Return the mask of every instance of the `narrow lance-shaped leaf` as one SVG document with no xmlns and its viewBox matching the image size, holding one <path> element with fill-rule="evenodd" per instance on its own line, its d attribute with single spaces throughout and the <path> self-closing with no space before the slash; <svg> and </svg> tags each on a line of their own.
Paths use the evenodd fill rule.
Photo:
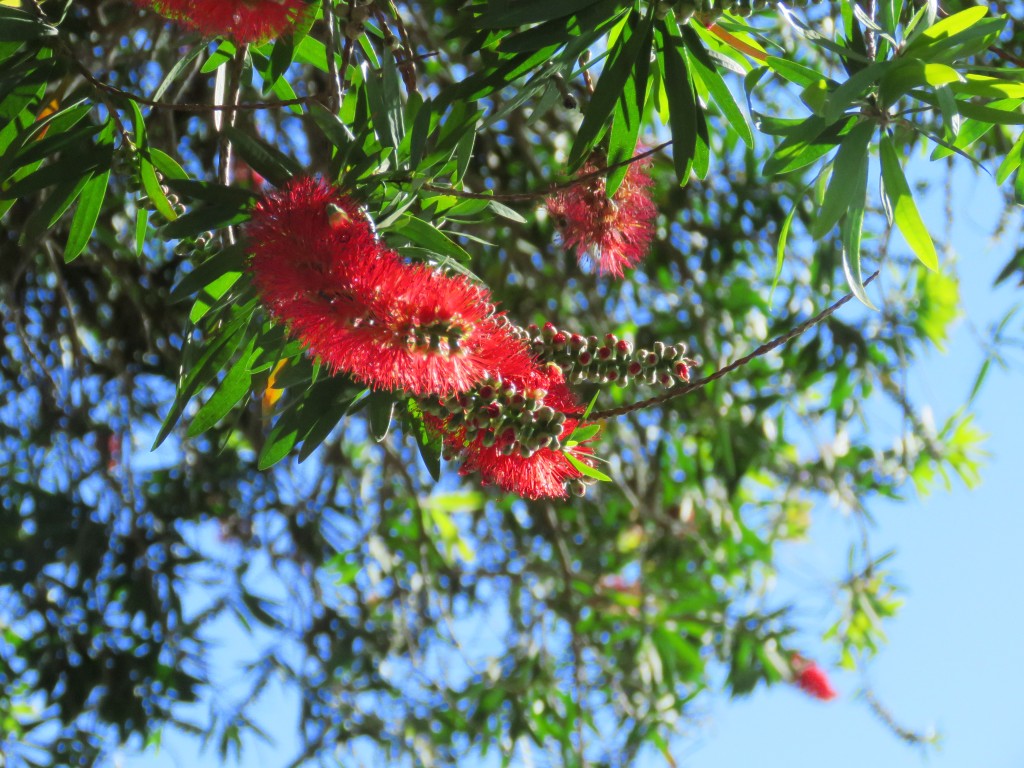
<svg viewBox="0 0 1024 768">
<path fill-rule="evenodd" d="M 769 306 L 772 305 L 773 297 L 780 278 L 784 261 L 785 249 L 793 219 L 798 208 L 798 204 L 794 203 L 783 222 L 780 232 L 776 248 L 776 265 L 769 297 Z"/>
<path fill-rule="evenodd" d="M 894 222 L 919 260 L 928 268 L 934 270 L 938 268 L 938 257 L 931 237 L 921 218 L 900 164 L 898 156 L 890 138 L 884 134 L 880 143 L 880 156 L 884 194 L 888 199 Z"/>
<path fill-rule="evenodd" d="M 211 397 L 199 410 L 187 430 L 188 437 L 194 437 L 208 430 L 223 418 L 251 389 L 251 375 L 249 371 L 250 360 L 253 356 L 255 339 L 252 339 L 242 353 L 238 360 L 231 367 Z"/>
<path fill-rule="evenodd" d="M 633 68 L 624 88 L 616 102 L 610 136 L 608 158 L 609 165 L 624 163 L 630 159 L 634 154 L 644 115 L 650 64 L 649 56 L 639 55 L 634 62 Z M 623 164 L 608 174 L 606 185 L 606 192 L 609 197 L 613 196 L 621 184 L 628 170 L 628 164 Z M 644 33 L 645 40 L 641 44 L 641 50 L 650 48 L 652 35 L 649 27 Z"/>
<path fill-rule="evenodd" d="M 80 255 L 88 243 L 95 229 L 98 218 L 106 193 L 110 174 L 109 170 L 91 177 L 84 186 L 70 228 L 64 254 L 65 261 L 70 262 Z"/>
<path fill-rule="evenodd" d="M 867 297 L 863 281 L 860 255 L 863 225 L 866 205 L 868 173 L 868 163 L 865 161 L 858 170 L 858 176 L 850 180 L 853 196 L 842 227 L 843 247 L 843 269 L 848 283 L 856 298 L 871 309 L 878 310 Z"/>
<path fill-rule="evenodd" d="M 672 150 L 677 179 L 680 185 L 685 185 L 689 178 L 692 169 L 697 139 L 696 113 L 698 109 L 683 54 L 665 26 L 661 23 L 662 56 L 660 57 L 664 68 L 664 77 L 669 107 L 669 121 L 673 142 Z"/>
<path fill-rule="evenodd" d="M 843 140 L 833 162 L 832 176 L 827 188 L 818 215 L 811 228 L 811 234 L 816 240 L 824 237 L 855 201 L 856 191 L 850 180 L 859 178 L 865 171 L 868 161 L 868 145 L 875 130 L 875 124 L 871 122 L 863 122 L 854 127 Z"/>
<path fill-rule="evenodd" d="M 690 27 L 684 27 L 681 32 L 686 48 L 687 58 L 690 68 L 706 87 L 712 100 L 717 106 L 728 124 L 748 147 L 753 147 L 753 133 L 749 118 L 743 111 L 725 82 L 697 34 Z"/>
<path fill-rule="evenodd" d="M 644 19 L 634 12 L 627 21 L 623 36 L 612 51 L 593 93 L 569 155 L 569 170 L 576 170 L 589 154 L 603 133 L 609 116 L 612 112 L 631 72 L 636 59 L 641 53 L 643 44 L 647 43 L 649 52 L 649 38 L 645 33 L 650 27 L 651 13 Z"/>
</svg>

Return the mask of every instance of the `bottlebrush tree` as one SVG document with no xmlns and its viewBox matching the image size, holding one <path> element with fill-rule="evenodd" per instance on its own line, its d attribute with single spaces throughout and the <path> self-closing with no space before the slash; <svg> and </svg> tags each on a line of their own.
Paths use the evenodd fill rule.
<svg viewBox="0 0 1024 768">
<path fill-rule="evenodd" d="M 812 517 L 844 508 L 863 521 L 873 502 L 952 471 L 974 482 L 979 435 L 965 410 L 933 429 L 895 376 L 927 346 L 942 343 L 957 308 L 956 282 L 919 213 L 912 154 L 992 166 L 1010 204 L 1022 200 L 1022 11 L 1016 4 L 840 0 L 793 6 L 735 0 L 473 0 L 469 2 L 366 0 L 24 0 L 0 4 L 0 194 L 3 327 L 0 503 L 0 747 L 11 765 L 101 762 L 118 749 L 141 752 L 170 737 L 213 743 L 223 757 L 280 728 L 253 713 L 276 695 L 294 705 L 294 762 L 456 765 L 496 752 L 518 765 L 541 749 L 562 765 L 672 764 L 692 702 L 720 679 L 728 696 L 786 681 L 825 701 L 837 695 L 825 669 L 866 664 L 901 601 L 868 537 L 853 529 L 837 612 L 809 619 L 772 591 L 778 548 L 807 537 Z M 906 418 L 893 432 L 872 422 L 873 409 L 892 405 Z M 809 659 L 814 634 L 832 643 Z M 1019 256 L 999 276 L 1021 272 Z"/>
</svg>

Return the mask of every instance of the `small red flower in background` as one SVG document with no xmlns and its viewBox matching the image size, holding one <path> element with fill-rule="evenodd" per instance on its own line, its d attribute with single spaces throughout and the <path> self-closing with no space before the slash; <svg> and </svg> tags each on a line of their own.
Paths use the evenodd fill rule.
<svg viewBox="0 0 1024 768">
<path fill-rule="evenodd" d="M 308 8 L 304 0 L 134 0 L 139 6 L 151 9 L 163 16 L 204 35 L 220 35 L 230 38 L 240 44 L 261 42 L 277 37 L 296 23 Z"/>
<path fill-rule="evenodd" d="M 648 191 L 653 183 L 646 171 L 647 161 L 638 161 L 631 164 L 621 185 L 611 200 L 605 194 L 605 179 L 599 175 L 560 191 L 548 199 L 547 206 L 561 233 L 564 245 L 575 250 L 578 258 L 588 255 L 596 262 L 600 273 L 621 277 L 625 269 L 635 266 L 647 253 L 653 234 L 653 225 L 656 209 Z M 584 177 L 597 172 L 599 167 L 592 158 L 580 169 L 579 176 Z"/>
<path fill-rule="evenodd" d="M 806 660 L 798 654 L 794 653 L 791 658 L 791 665 L 796 676 L 794 681 L 801 690 L 817 699 L 825 701 L 835 699 L 838 695 L 832 686 L 826 674 L 815 662 Z"/>
</svg>

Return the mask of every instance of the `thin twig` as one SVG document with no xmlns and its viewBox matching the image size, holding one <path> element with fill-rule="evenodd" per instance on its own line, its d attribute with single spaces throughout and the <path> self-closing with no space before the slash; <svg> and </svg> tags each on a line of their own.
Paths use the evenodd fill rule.
<svg viewBox="0 0 1024 768">
<path fill-rule="evenodd" d="M 333 0 L 328 0 L 322 4 L 323 12 L 323 18 L 326 28 L 326 41 L 328 71 L 331 88 L 329 99 L 329 107 L 335 115 L 339 111 L 343 95 L 342 86 L 339 74 L 336 56 L 336 27 Z"/>
<path fill-rule="evenodd" d="M 865 31 L 865 43 L 868 56 L 874 61 L 877 57 L 877 33 L 873 28 L 869 27 Z M 868 15 L 872 22 L 876 22 L 877 14 L 877 4 L 876 0 L 868 0 Z"/>
<path fill-rule="evenodd" d="M 628 405 L 602 411 L 593 412 L 589 419 L 594 421 L 621 416 L 643 409 L 664 403 L 670 400 L 702 388 L 760 357 L 787 343 L 823 321 L 848 302 L 855 296 L 849 293 L 823 311 L 786 333 L 760 346 L 747 355 L 701 379 L 674 387 L 660 395 Z M 877 270 L 864 283 L 865 287 L 879 275 Z"/>
<path fill-rule="evenodd" d="M 421 185 L 421 189 L 460 198 L 493 200 L 504 202 L 526 202 L 547 197 L 558 191 L 571 188 L 588 182 L 622 166 L 631 164 L 643 160 L 669 146 L 672 142 L 666 141 L 653 148 L 640 153 L 628 159 L 604 166 L 593 171 L 563 182 L 553 182 L 546 189 L 529 192 L 500 194 L 496 193 L 483 193 L 460 190 L 445 186 L 428 183 Z M 392 180 L 399 183 L 411 181 L 412 179 L 401 178 Z"/>
<path fill-rule="evenodd" d="M 103 81 L 93 75 L 88 68 L 74 57 L 73 52 L 68 49 L 76 68 L 90 84 L 105 92 L 122 97 L 152 108 L 174 111 L 203 113 L 229 110 L 233 111 L 250 110 L 267 110 L 310 103 L 319 100 L 318 96 L 313 95 L 280 100 L 217 105 L 213 104 L 165 102 L 151 99 L 135 94 Z"/>
<path fill-rule="evenodd" d="M 231 108 L 223 114 L 219 132 L 218 179 L 220 184 L 229 187 L 232 181 L 233 149 L 232 144 L 226 133 L 227 129 L 232 128 L 236 121 L 237 113 L 233 108 L 239 103 L 241 87 L 241 77 L 246 55 L 246 46 L 242 45 L 239 49 L 230 65 L 227 97 L 226 101 Z M 225 245 L 233 245 L 235 241 L 233 228 L 229 226 L 224 230 Z"/>
<path fill-rule="evenodd" d="M 403 50 L 403 60 L 398 65 L 408 92 L 418 92 L 415 62 L 417 58 L 408 31 L 400 14 L 392 2 L 390 6 L 394 23 L 399 32 L 399 37 Z"/>
<path fill-rule="evenodd" d="M 934 732 L 922 733 L 913 731 L 900 725 L 889 711 L 879 701 L 869 687 L 865 687 L 862 692 L 863 696 L 871 710 L 896 736 L 907 743 L 921 746 L 928 745 L 935 745 L 939 739 Z"/>
</svg>

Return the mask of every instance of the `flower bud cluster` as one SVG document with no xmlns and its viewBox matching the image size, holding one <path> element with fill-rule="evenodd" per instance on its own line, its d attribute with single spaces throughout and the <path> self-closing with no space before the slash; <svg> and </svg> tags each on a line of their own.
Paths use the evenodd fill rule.
<svg viewBox="0 0 1024 768">
<path fill-rule="evenodd" d="M 691 367 L 695 362 L 685 357 L 686 347 L 682 342 L 672 345 L 656 342 L 651 349 L 634 349 L 631 342 L 610 333 L 601 338 L 594 336 L 586 337 L 558 329 L 552 323 L 545 323 L 543 327 L 532 325 L 525 330 L 525 336 L 535 356 L 541 360 L 554 363 L 562 369 L 567 383 L 614 383 L 623 386 L 633 381 L 666 387 L 689 381 Z"/>
<path fill-rule="evenodd" d="M 445 421 L 446 428 L 452 430 L 463 429 L 466 443 L 480 442 L 486 448 L 494 447 L 502 455 L 529 458 L 543 448 L 560 450 L 562 446 L 560 438 L 563 431 L 566 415 L 545 404 L 546 390 L 539 388 L 521 390 L 513 383 L 497 377 L 490 377 L 469 392 L 455 394 L 435 400 L 423 398 L 420 405 L 425 412 Z M 456 458 L 457 449 L 452 446 L 445 446 L 446 461 Z"/>
<path fill-rule="evenodd" d="M 695 16 L 703 22 L 709 24 L 717 20 L 722 14 L 727 12 L 743 17 L 748 17 L 754 13 L 769 10 L 774 6 L 769 0 L 681 0 L 677 3 L 663 2 L 658 5 L 658 14 L 666 14 L 670 10 L 674 11 L 677 22 L 684 23 Z M 814 0 L 792 0 L 788 5 L 799 7 L 810 5 Z"/>
</svg>

